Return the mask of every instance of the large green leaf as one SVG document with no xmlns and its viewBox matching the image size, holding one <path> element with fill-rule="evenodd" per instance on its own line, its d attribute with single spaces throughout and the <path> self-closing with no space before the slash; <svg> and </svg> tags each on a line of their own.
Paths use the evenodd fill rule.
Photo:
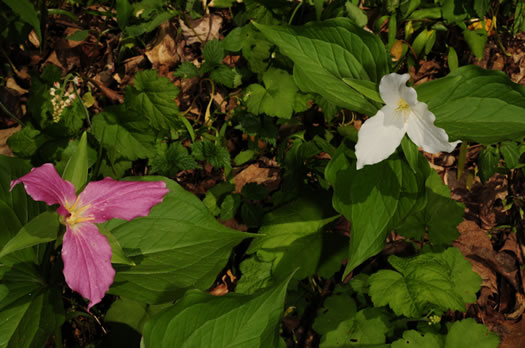
<svg viewBox="0 0 525 348">
<path fill-rule="evenodd" d="M 469 318 L 464 320 L 455 322 L 450 328 L 445 341 L 445 348 L 466 347 L 493 348 L 499 347 L 499 337 L 494 333 L 489 331 L 485 325 L 479 324 L 472 318 Z"/>
<path fill-rule="evenodd" d="M 74 185 L 77 192 L 78 192 L 85 186 L 87 182 L 88 170 L 88 156 L 87 133 L 84 131 L 78 144 L 76 152 L 70 157 L 65 167 L 62 177 L 66 180 L 70 181 Z"/>
<path fill-rule="evenodd" d="M 485 70 L 479 67 L 470 65 L 459 68 L 446 77 L 417 86 L 418 99 L 428 104 L 429 108 L 436 116 L 436 125 L 445 129 L 451 138 L 488 144 L 509 140 L 517 140 L 522 138 L 525 133 L 525 87 L 514 83 L 503 72 L 491 70 Z"/>
<path fill-rule="evenodd" d="M 353 169 L 353 174 L 347 180 L 350 186 L 351 216 L 347 216 L 351 223 L 351 235 L 349 253 L 349 261 L 345 270 L 345 276 L 368 258 L 380 252 L 384 245 L 389 224 L 397 209 L 401 190 L 402 176 L 401 161 L 396 157 L 391 158 L 372 166 L 366 166 L 360 170 Z"/>
<path fill-rule="evenodd" d="M 289 27 L 254 24 L 271 41 L 277 45 L 283 53 L 294 61 L 294 76 L 299 87 L 306 92 L 315 92 L 321 95 L 334 104 L 356 111 L 373 115 L 378 109 L 358 92 L 344 82 L 342 78 L 363 79 L 378 82 L 380 78 L 388 72 L 388 66 L 386 52 L 379 38 L 357 26 L 350 20 L 346 18 L 337 18 L 328 21 L 312 23 L 301 27 Z"/>
<path fill-rule="evenodd" d="M 180 90 L 167 78 L 158 76 L 157 70 L 145 70 L 137 73 L 134 78 L 134 87 L 129 86 L 126 88 L 125 95 L 126 106 L 135 113 L 143 116 L 149 119 L 151 126 L 158 130 L 166 130 L 174 127 L 178 118 L 178 107 L 175 100 Z"/>
<path fill-rule="evenodd" d="M 370 287 L 369 292 L 375 307 L 389 305 L 396 315 L 403 315 L 409 317 L 416 318 L 433 309 L 465 311 L 465 304 L 476 301 L 476 293 L 479 289 L 481 284 L 481 278 L 472 271 L 472 266 L 456 248 L 450 248 L 439 254 L 424 254 L 411 259 L 404 259 L 394 256 L 389 256 L 389 261 L 397 271 L 387 270 L 381 270 L 370 276 L 369 281 Z"/>
<path fill-rule="evenodd" d="M 43 243 L 56 240 L 59 226 L 58 216 L 56 212 L 44 212 L 33 219 L 20 229 L 16 235 L 6 243 L 0 251 L 0 258 L 13 252 L 19 250 Z"/>
<path fill-rule="evenodd" d="M 64 321 L 65 317 L 60 290 L 56 288 L 48 288 L 36 269 L 36 266 L 30 263 L 21 263 L 16 265 L 2 275 L 1 283 L 7 290 L 7 294 L 0 303 L 0 347 L 43 347 L 50 336 Z"/>
<path fill-rule="evenodd" d="M 282 279 L 290 274 L 294 270 L 299 267 L 295 277 L 301 279 L 312 275 L 316 270 L 320 260 L 322 245 L 322 230 L 325 225 L 337 218 L 336 213 L 330 208 L 329 197 L 318 192 L 311 192 L 265 215 L 262 226 L 259 231 L 260 237 L 253 240 L 246 254 L 257 254 L 257 259 L 272 263 L 272 275 L 278 279 Z"/>
<path fill-rule="evenodd" d="M 225 296 L 218 297 L 196 290 L 189 290 L 184 297 L 171 308 L 162 312 L 147 323 L 144 328 L 144 342 L 146 348 L 153 347 L 157 348 L 170 347 L 214 347 L 218 348 L 225 347 L 278 347 L 279 337 L 279 325 L 283 309 L 287 286 L 291 276 L 286 280 L 274 287 L 253 295 L 242 295 L 231 293 Z"/>
<path fill-rule="evenodd" d="M 110 288 L 110 292 L 147 303 L 161 303 L 171 301 L 180 296 L 189 288 L 206 289 L 211 286 L 220 270 L 225 266 L 232 248 L 243 239 L 251 236 L 250 234 L 234 231 L 218 223 L 199 199 L 169 179 L 164 179 L 170 191 L 165 197 L 162 203 L 154 207 L 148 216 L 127 222 L 113 220 L 102 225 L 115 236 L 126 255 L 136 266 L 115 265 L 117 272 L 113 286 Z M 162 178 L 149 177 L 151 178 L 133 178 L 133 180 L 161 180 Z"/>
</svg>

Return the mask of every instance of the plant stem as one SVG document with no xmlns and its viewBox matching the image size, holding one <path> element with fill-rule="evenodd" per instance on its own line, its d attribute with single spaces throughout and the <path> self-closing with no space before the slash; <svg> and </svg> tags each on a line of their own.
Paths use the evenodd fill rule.
<svg viewBox="0 0 525 348">
<path fill-rule="evenodd" d="M 0 109 L 10 117 L 21 125 L 24 126 L 24 123 L 17 117 L 12 113 L 4 106 L 2 102 L 0 102 Z"/>
</svg>

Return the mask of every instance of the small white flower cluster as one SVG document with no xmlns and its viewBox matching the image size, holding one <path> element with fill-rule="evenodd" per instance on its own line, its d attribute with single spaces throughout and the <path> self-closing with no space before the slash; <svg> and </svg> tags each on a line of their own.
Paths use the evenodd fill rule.
<svg viewBox="0 0 525 348">
<path fill-rule="evenodd" d="M 441 321 L 441 317 L 437 315 L 430 315 L 428 318 L 428 325 L 436 325 L 440 323 Z"/>
<path fill-rule="evenodd" d="M 50 88 L 49 92 L 52 97 L 51 102 L 53 107 L 53 111 L 52 115 L 53 119 L 53 122 L 58 123 L 60 120 L 65 108 L 70 106 L 73 101 L 76 97 L 75 93 L 64 90 L 62 94 L 61 91 L 60 82 L 55 82 L 54 87 Z M 79 82 L 78 77 L 73 78 L 73 83 L 78 86 Z"/>
</svg>

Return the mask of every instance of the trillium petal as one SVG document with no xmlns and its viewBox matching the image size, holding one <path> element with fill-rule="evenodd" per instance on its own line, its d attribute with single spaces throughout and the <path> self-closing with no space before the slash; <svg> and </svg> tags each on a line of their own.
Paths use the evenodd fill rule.
<svg viewBox="0 0 525 348">
<path fill-rule="evenodd" d="M 396 149 L 400 144 L 405 132 L 404 121 L 399 122 L 399 118 L 396 123 L 390 119 L 388 123 L 384 121 L 388 116 L 381 109 L 375 116 L 367 119 L 360 129 L 358 135 L 358 141 L 355 147 L 357 162 L 357 169 L 361 169 L 365 165 L 375 164 L 389 157 Z"/>
<path fill-rule="evenodd" d="M 43 201 L 49 205 L 58 204 L 62 205 L 60 210 L 59 208 L 59 213 L 64 214 L 62 207 L 68 202 L 74 202 L 76 198 L 75 189 L 73 184 L 61 178 L 52 164 L 47 163 L 39 167 L 34 168 L 27 174 L 15 180 L 11 181 L 10 190 L 14 189 L 14 186 L 20 183 L 23 183 L 26 191 L 35 201 Z"/>
<path fill-rule="evenodd" d="M 68 225 L 63 241 L 62 252 L 62 256 L 64 267 L 63 271 L 66 282 L 70 288 L 89 300 L 88 310 L 94 305 L 100 302 L 113 282 L 116 271 L 112 268 L 111 261 L 112 252 L 111 247 L 106 237 L 100 234 L 96 226 L 91 223 L 79 223 L 72 227 Z"/>
<path fill-rule="evenodd" d="M 454 150 L 456 146 L 461 141 L 452 142 L 448 142 L 448 136 L 444 129 L 434 126 L 435 116 L 429 109 L 427 105 L 422 102 L 418 102 L 412 109 L 407 121 L 407 131 L 408 135 L 412 141 L 426 152 L 433 153 L 446 152 L 450 152 Z"/>
<path fill-rule="evenodd" d="M 130 220 L 140 216 L 144 216 L 148 215 L 152 207 L 161 202 L 165 196 L 169 191 L 166 187 L 165 183 L 161 181 L 151 182 L 116 181 L 108 177 L 103 180 L 89 183 L 79 197 L 80 204 L 83 206 L 89 205 L 84 215 L 88 215 L 94 218 L 94 223 L 100 223 L 115 218 Z"/>
<path fill-rule="evenodd" d="M 404 75 L 394 73 L 383 76 L 380 82 L 379 89 L 381 97 L 387 105 L 388 104 L 396 108 L 401 98 L 409 105 L 415 105 L 417 101 L 417 93 L 414 88 L 408 87 L 406 85 L 407 81 L 411 78 L 409 74 L 402 74 Z"/>
</svg>

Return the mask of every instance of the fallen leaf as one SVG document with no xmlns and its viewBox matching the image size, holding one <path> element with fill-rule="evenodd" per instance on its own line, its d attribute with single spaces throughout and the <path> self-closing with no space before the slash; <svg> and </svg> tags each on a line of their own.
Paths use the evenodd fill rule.
<svg viewBox="0 0 525 348">
<path fill-rule="evenodd" d="M 180 62 L 180 56 L 177 50 L 177 44 L 175 40 L 177 35 L 176 31 L 171 24 L 169 20 L 161 25 L 157 37 L 160 38 L 153 47 L 145 52 L 154 69 L 158 69 L 162 66 L 169 68 Z"/>
<path fill-rule="evenodd" d="M 254 183 L 261 184 L 272 183 L 279 179 L 278 178 L 277 173 L 272 173 L 270 168 L 260 168 L 258 164 L 251 164 L 243 170 L 236 175 L 233 180 L 235 185 L 234 193 L 240 193 L 244 185 L 248 183 Z"/>
<path fill-rule="evenodd" d="M 13 157 L 13 154 L 11 150 L 8 146 L 7 143 L 7 139 L 12 135 L 17 132 L 21 130 L 21 125 L 18 125 L 18 126 L 10 128 L 0 130 L 0 155 L 4 155 L 6 156 Z"/>
<path fill-rule="evenodd" d="M 223 18 L 217 15 L 206 15 L 199 19 L 193 20 L 188 21 L 188 25 L 181 19 L 179 20 L 182 31 L 183 36 L 186 40 L 186 44 L 189 45 L 200 42 L 200 43 L 204 43 L 210 40 L 215 39 L 220 39 L 219 29 L 221 29 Z"/>
</svg>

